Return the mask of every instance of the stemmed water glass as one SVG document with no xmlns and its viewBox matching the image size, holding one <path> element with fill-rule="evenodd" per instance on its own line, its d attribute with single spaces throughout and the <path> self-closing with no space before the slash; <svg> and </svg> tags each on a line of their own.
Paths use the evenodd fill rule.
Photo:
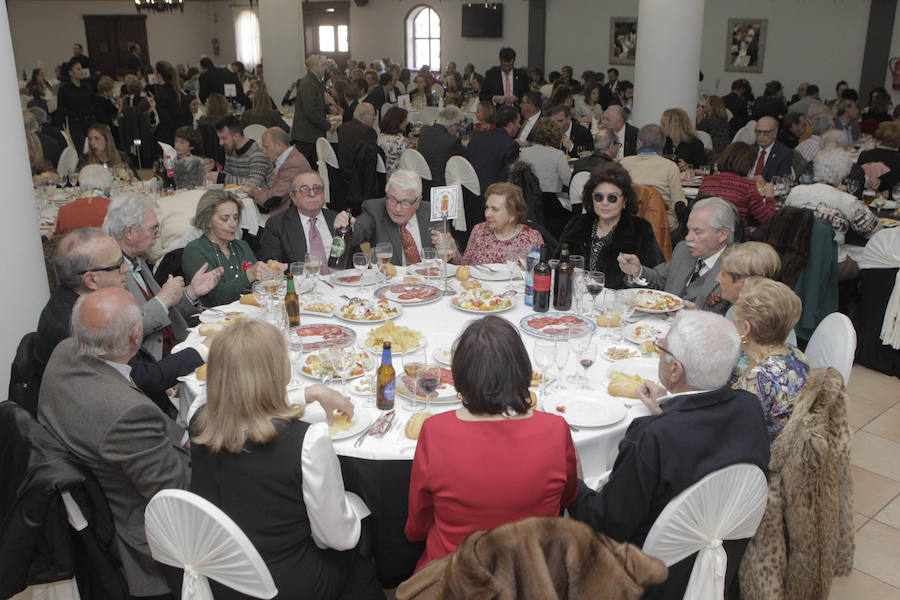
<svg viewBox="0 0 900 600">
<path fill-rule="evenodd" d="M 283 277 L 279 277 L 279 279 L 274 280 L 270 283 L 272 291 L 272 300 L 275 305 L 283 307 L 287 289 L 287 282 Z"/>
<path fill-rule="evenodd" d="M 418 390 L 419 378 L 427 363 L 427 351 L 424 345 L 422 347 L 409 350 L 402 356 L 402 364 L 405 375 L 411 380 L 411 387 L 407 385 L 410 392 L 407 407 L 414 411 L 419 409 L 423 406 L 418 400 Z"/>
<path fill-rule="evenodd" d="M 302 287 L 307 275 L 304 262 L 293 262 L 288 266 L 293 277 L 296 292 L 298 296 L 303 292 Z"/>
<path fill-rule="evenodd" d="M 554 341 L 546 339 L 537 339 L 534 344 L 533 351 L 533 359 L 541 375 L 541 380 L 539 388 L 539 400 L 543 402 L 548 370 L 553 364 L 556 350 Z"/>
<path fill-rule="evenodd" d="M 560 339 L 556 341 L 555 348 L 554 361 L 558 371 L 558 387 L 563 388 L 563 374 L 565 367 L 568 362 L 570 353 L 570 345 L 568 339 Z"/>
<path fill-rule="evenodd" d="M 364 252 L 357 252 L 353 254 L 352 261 L 353 267 L 359 274 L 359 293 L 362 294 L 364 290 L 364 281 L 365 273 L 368 267 L 369 262 L 368 257 Z"/>
<path fill-rule="evenodd" d="M 510 282 L 506 292 L 521 293 L 523 288 L 517 288 L 516 286 L 519 280 L 522 280 L 524 286 L 525 275 L 524 271 L 521 267 L 520 262 L 522 257 L 517 250 L 508 250 L 504 255 L 504 261 L 507 269 Z"/>
<path fill-rule="evenodd" d="M 269 312 L 269 300 L 270 296 L 266 282 L 257 279 L 252 286 L 252 291 L 254 298 L 259 306 L 263 308 L 266 314 Z"/>
<path fill-rule="evenodd" d="M 303 351 L 303 339 L 298 330 L 296 329 L 287 328 L 284 333 L 288 348 L 290 361 L 292 366 L 290 385 L 296 385 L 300 383 L 299 378 L 299 373 L 302 368 L 301 360 Z"/>
<path fill-rule="evenodd" d="M 357 357 L 357 361 L 365 373 L 370 393 L 366 395 L 366 407 L 375 407 L 376 385 L 375 377 L 377 368 L 379 365 L 374 352 L 369 350 L 362 342 L 359 346 L 360 350 Z"/>
<path fill-rule="evenodd" d="M 625 342 L 624 333 L 626 322 L 630 320 L 636 310 L 633 298 L 630 290 L 619 290 L 616 294 L 616 305 L 620 317 L 619 326 L 619 342 Z"/>
<path fill-rule="evenodd" d="M 570 337 L 570 346 L 576 357 L 580 356 L 583 349 L 591 345 L 592 337 L 592 332 L 586 332 L 581 335 Z M 577 365 L 576 367 L 576 373 L 567 377 L 565 381 L 578 385 L 585 383 L 584 377 L 581 374 L 577 373 Z"/>
<path fill-rule="evenodd" d="M 581 304 L 582 296 L 584 292 L 583 283 L 585 271 L 585 258 L 581 255 L 571 255 L 569 261 L 573 268 L 573 287 L 575 303 L 575 312 L 580 314 L 581 310 Z"/>
<path fill-rule="evenodd" d="M 322 255 L 318 253 L 307 253 L 305 256 L 305 266 L 307 277 L 312 278 L 312 290 L 313 298 L 317 300 L 320 298 L 317 287 L 319 275 L 324 259 Z"/>
<path fill-rule="evenodd" d="M 389 243 L 378 243 L 375 247 L 375 254 L 379 273 L 384 274 L 384 278 L 386 281 L 387 276 L 384 272 L 384 263 L 393 256 L 393 246 Z"/>
<path fill-rule="evenodd" d="M 447 269 L 447 265 L 454 256 L 456 252 L 456 244 L 452 237 L 447 235 L 441 235 L 437 243 L 436 249 L 438 254 L 444 262 L 442 262 L 443 294 L 445 296 L 451 296 L 456 295 L 456 291 L 448 286 Z"/>
<path fill-rule="evenodd" d="M 346 396 L 346 379 L 351 373 L 356 364 L 356 360 L 352 352 L 346 349 L 339 349 L 335 354 L 333 360 L 333 367 L 335 371 L 341 378 L 341 393 Z"/>
<path fill-rule="evenodd" d="M 426 269 L 426 273 L 430 276 L 432 276 L 432 269 L 437 269 L 439 265 L 437 248 L 429 247 L 427 248 L 423 248 L 422 259 L 423 264 Z"/>
</svg>

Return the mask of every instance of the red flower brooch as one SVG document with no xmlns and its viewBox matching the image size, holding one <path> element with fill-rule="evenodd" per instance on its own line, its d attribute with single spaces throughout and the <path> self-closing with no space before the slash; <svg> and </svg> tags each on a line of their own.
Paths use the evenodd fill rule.
<svg viewBox="0 0 900 600">
<path fill-rule="evenodd" d="M 710 292 L 712 293 L 708 294 L 705 301 L 707 306 L 713 306 L 721 302 L 722 298 L 720 294 L 715 292 Z"/>
<path fill-rule="evenodd" d="M 253 266 L 253 263 L 249 261 L 245 260 L 241 262 L 241 269 L 244 273 L 245 272 Z"/>
</svg>

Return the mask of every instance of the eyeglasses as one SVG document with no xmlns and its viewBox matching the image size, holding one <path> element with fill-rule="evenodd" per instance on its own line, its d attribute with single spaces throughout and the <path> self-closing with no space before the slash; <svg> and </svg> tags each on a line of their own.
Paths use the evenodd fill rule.
<svg viewBox="0 0 900 600">
<path fill-rule="evenodd" d="M 160 231 L 160 224 L 158 223 L 150 227 L 148 227 L 142 226 L 141 228 L 145 229 L 154 235 L 158 234 Z"/>
<path fill-rule="evenodd" d="M 658 342 L 654 340 L 653 343 L 654 350 L 661 356 L 664 354 L 671 356 L 673 360 L 678 360 L 673 353 L 664 347 L 660 346 Z"/>
<path fill-rule="evenodd" d="M 292 193 L 298 194 L 302 196 L 316 196 L 324 192 L 324 186 L 316 184 L 317 185 L 310 186 L 304 185 L 295 190 L 291 190 Z"/>
<path fill-rule="evenodd" d="M 757 135 L 768 135 L 772 134 L 776 132 L 776 129 L 772 129 L 766 130 L 755 129 L 754 132 Z"/>
<path fill-rule="evenodd" d="M 391 196 L 387 196 L 387 200 L 393 204 L 399 206 L 406 207 L 410 207 L 414 205 L 418 200 L 418 198 L 411 200 L 399 200 Z"/>
<path fill-rule="evenodd" d="M 605 195 L 601 193 L 593 193 L 592 196 L 593 201 L 597 203 L 601 203 L 605 200 L 610 204 L 616 204 L 621 197 L 619 194 L 613 193 L 607 194 Z"/>
<path fill-rule="evenodd" d="M 119 260 L 116 264 L 110 266 L 98 268 L 93 268 L 77 272 L 80 276 L 89 272 L 110 272 L 120 270 L 125 261 L 125 257 L 123 253 Z"/>
</svg>

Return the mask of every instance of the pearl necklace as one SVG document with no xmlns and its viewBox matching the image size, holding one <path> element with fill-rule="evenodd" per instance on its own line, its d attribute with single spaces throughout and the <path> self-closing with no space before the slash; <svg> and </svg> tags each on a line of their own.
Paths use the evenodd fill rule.
<svg viewBox="0 0 900 600">
<path fill-rule="evenodd" d="M 496 238 L 500 241 L 507 241 L 515 237 L 520 233 L 522 229 L 522 225 L 518 224 L 510 235 L 505 237 L 501 237 L 495 230 L 493 232 Z"/>
</svg>

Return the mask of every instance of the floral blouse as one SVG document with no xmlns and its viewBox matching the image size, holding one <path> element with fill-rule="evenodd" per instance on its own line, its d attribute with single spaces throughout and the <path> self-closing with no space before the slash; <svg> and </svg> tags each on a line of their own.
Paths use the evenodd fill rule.
<svg viewBox="0 0 900 600">
<path fill-rule="evenodd" d="M 473 229 L 464 254 L 461 257 L 458 253 L 453 263 L 471 265 L 505 263 L 506 254 L 510 251 L 514 251 L 523 257 L 535 246 L 539 247 L 544 243 L 542 235 L 537 231 L 525 225 L 521 225 L 521 230 L 507 240 L 500 240 L 486 224 L 483 222 L 476 225 Z"/>
<path fill-rule="evenodd" d="M 795 399 L 806 380 L 810 367 L 808 360 L 804 353 L 795 346 L 787 345 L 788 353 L 771 355 L 756 364 L 751 364 L 745 371 L 734 370 L 729 382 L 734 389 L 742 389 L 755 394 L 760 400 L 766 421 L 768 434 L 770 443 L 776 438 L 792 414 Z"/>
<path fill-rule="evenodd" d="M 398 168 L 400 156 L 404 150 L 408 148 L 409 144 L 408 139 L 404 136 L 400 134 L 389 134 L 379 133 L 377 137 L 377 144 L 385 152 L 385 164 L 387 176 L 391 174 Z"/>
</svg>

